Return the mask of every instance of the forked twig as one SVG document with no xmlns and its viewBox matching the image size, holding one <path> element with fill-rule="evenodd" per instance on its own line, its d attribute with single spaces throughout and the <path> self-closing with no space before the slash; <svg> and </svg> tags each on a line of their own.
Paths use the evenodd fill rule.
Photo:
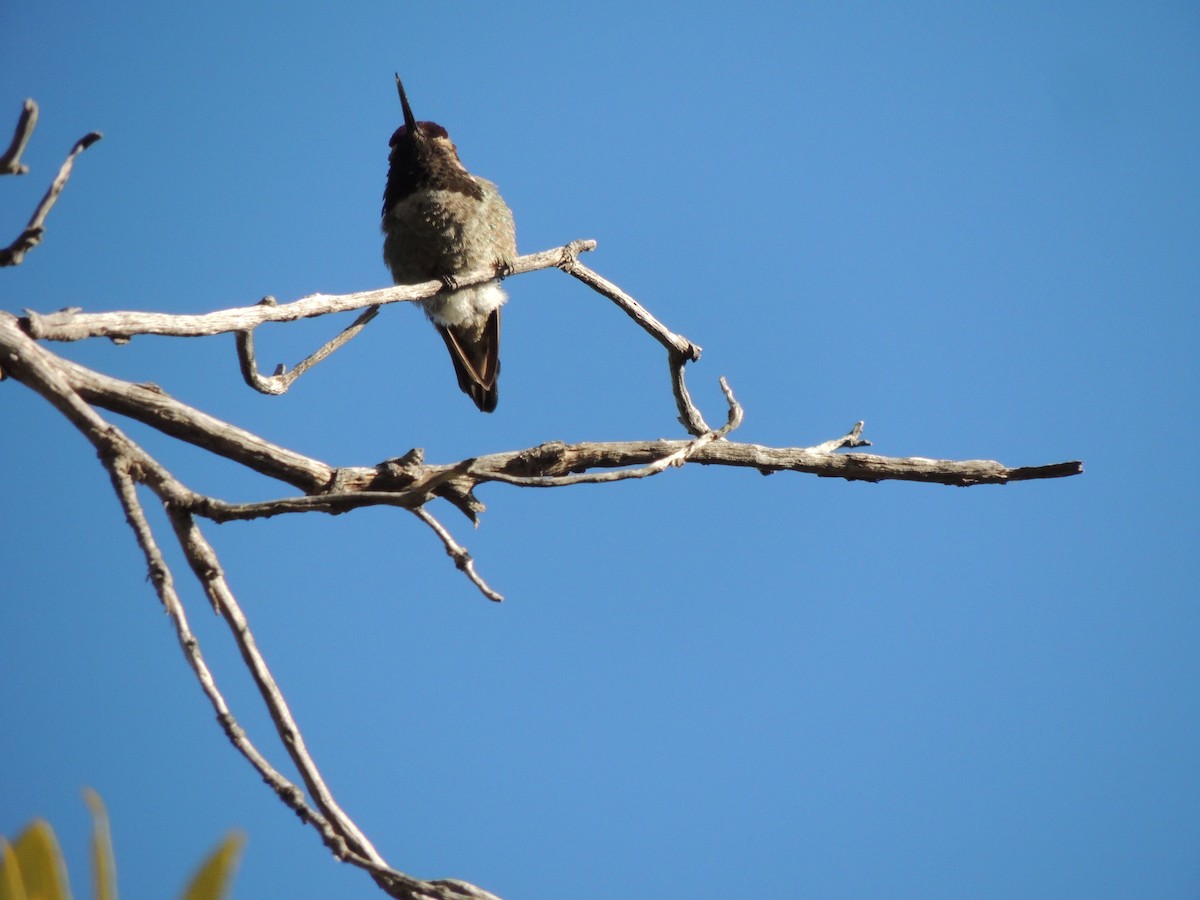
<svg viewBox="0 0 1200 900">
<path fill-rule="evenodd" d="M 565 256 L 560 268 L 612 301 L 667 350 L 673 391 L 681 424 L 696 438 L 712 431 L 693 402 L 686 385 L 684 368 L 688 362 L 695 362 L 700 359 L 702 348 L 684 337 L 669 330 L 636 300 L 617 286 L 578 261 L 577 254 Z"/>
<path fill-rule="evenodd" d="M 837 450 L 872 445 L 871 441 L 861 438 L 865 424 L 864 421 L 858 421 L 848 433 L 842 436 L 807 449 L 814 453 L 832 453 Z"/>
<path fill-rule="evenodd" d="M 313 366 L 320 362 L 359 334 L 364 327 L 378 314 L 379 306 L 370 306 L 339 334 L 288 371 L 282 364 L 278 366 L 274 375 L 267 377 L 258 372 L 255 357 L 252 328 L 236 332 L 237 349 L 240 367 L 244 379 L 250 386 L 263 393 L 273 395 L 283 394 L 290 388 L 291 384 Z M 274 305 L 274 298 L 265 298 L 263 304 Z"/>
<path fill-rule="evenodd" d="M 353 852 L 379 865 L 386 865 L 368 839 L 338 806 L 312 758 L 286 701 L 257 646 L 245 615 L 229 587 L 215 552 L 188 512 L 169 505 L 167 512 L 180 545 L 193 572 L 214 607 L 226 621 L 288 753 L 304 780 L 310 795 Z"/>
<path fill-rule="evenodd" d="M 659 474 L 669 468 L 682 466 L 704 447 L 716 441 L 722 440 L 743 422 L 744 412 L 725 379 L 721 377 L 720 384 L 729 408 L 726 424 L 719 429 L 700 435 L 647 464 L 639 468 L 611 470 L 605 472 L 542 476 L 517 476 L 492 471 L 487 474 L 487 479 L 520 486 L 533 487 L 559 487 L 568 485 L 605 483 L 649 477 Z"/>
<path fill-rule="evenodd" d="M 77 141 L 60 168 L 54 180 L 36 209 L 24 231 L 6 248 L 0 250 L 0 267 L 17 265 L 22 262 L 26 253 L 40 243 L 45 231 L 45 219 L 68 181 L 77 156 L 103 136 L 97 132 L 92 132 Z"/>
<path fill-rule="evenodd" d="M 217 721 L 234 747 L 241 753 L 279 797 L 304 820 L 313 822 L 323 833 L 336 834 L 321 814 L 308 805 L 301 790 L 276 770 L 255 746 L 237 722 L 205 661 L 197 638 L 190 628 L 185 611 L 176 591 L 172 574 L 163 557 L 137 495 L 135 483 L 129 472 L 129 465 L 126 459 L 102 455 L 101 459 L 109 473 L 127 520 L 146 559 L 150 579 L 170 618 L 185 658 L 195 674 L 202 690 L 216 713 Z"/>
<path fill-rule="evenodd" d="M 235 333 L 240 370 L 246 383 L 260 392 L 275 395 L 284 393 L 297 378 L 356 336 L 373 317 L 378 305 L 424 299 L 444 290 L 443 283 L 436 281 L 341 295 L 314 295 L 282 304 L 270 296 L 254 306 L 233 308 L 201 315 L 177 315 L 123 311 L 89 314 L 73 308 L 46 315 L 27 310 L 21 326 L 35 339 L 71 341 L 101 336 L 123 341 L 140 334 L 202 336 L 231 331 Z M 563 246 L 519 257 L 512 263 L 510 276 L 553 267 L 563 270 L 613 302 L 667 350 L 673 393 L 680 423 L 696 438 L 712 431 L 691 398 L 685 382 L 685 365 L 700 360 L 701 347 L 667 328 L 633 297 L 577 260 L 580 253 L 595 250 L 595 240 L 575 240 Z M 253 329 L 268 322 L 282 322 L 363 308 L 367 310 L 341 333 L 289 371 L 280 365 L 272 377 L 258 373 L 253 340 Z M 495 270 L 481 270 L 455 277 L 458 286 L 465 287 L 495 278 Z"/>
</svg>

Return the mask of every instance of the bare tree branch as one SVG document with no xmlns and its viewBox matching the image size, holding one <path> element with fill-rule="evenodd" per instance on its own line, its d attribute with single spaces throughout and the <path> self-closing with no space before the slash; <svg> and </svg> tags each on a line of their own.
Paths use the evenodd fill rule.
<svg viewBox="0 0 1200 900">
<path fill-rule="evenodd" d="M 724 426 L 712 430 L 690 397 L 684 368 L 700 358 L 701 347 L 664 326 L 637 300 L 578 261 L 579 253 L 594 249 L 595 241 L 577 241 L 512 261 L 511 275 L 557 266 L 612 301 L 666 350 L 676 411 L 689 439 L 565 444 L 555 440 L 522 450 L 488 454 L 447 464 L 427 464 L 420 448 L 373 465 L 336 467 L 288 449 L 178 401 L 153 384 L 137 384 L 108 376 L 53 354 L 37 342 L 106 337 L 122 343 L 142 333 L 193 337 L 234 332 L 240 369 L 248 385 L 267 394 L 283 394 L 296 379 L 355 337 L 383 305 L 429 297 L 446 288 L 440 281 L 339 295 L 312 295 L 282 305 L 267 297 L 257 305 L 195 315 L 130 312 L 89 313 L 70 308 L 45 316 L 28 310 L 22 319 L 0 311 L 0 371 L 41 394 L 73 423 L 98 450 L 146 562 L 157 594 L 170 615 L 181 647 L 229 740 L 291 809 L 314 826 L 335 856 L 365 870 L 390 896 L 412 900 L 500 900 L 489 892 L 457 879 L 422 881 L 391 868 L 336 801 L 312 757 L 197 517 L 220 523 L 304 512 L 343 513 L 365 506 L 392 506 L 409 511 L 433 531 L 459 570 L 490 601 L 504 599 L 477 573 L 473 557 L 427 507 L 434 499 L 443 499 L 476 523 L 484 507 L 474 494 L 479 485 L 496 482 L 523 487 L 559 487 L 652 477 L 688 463 L 753 468 L 764 474 L 789 471 L 862 481 L 900 480 L 965 486 L 1076 475 L 1083 470 L 1079 462 L 1012 468 L 990 460 L 938 460 L 837 452 L 869 446 L 860 421 L 845 435 L 807 447 L 770 447 L 728 440 L 745 415 L 726 379 L 719 379 L 728 409 Z M 172 577 L 138 497 L 138 485 L 145 485 L 164 503 L 174 534 L 201 589 L 227 625 L 307 793 L 278 772 L 247 737 L 229 709 L 191 631 Z M 105 420 L 94 407 L 121 414 L 294 488 L 299 495 L 235 504 L 188 488 L 122 430 Z M 258 373 L 253 330 L 267 322 L 286 322 L 352 310 L 364 310 L 355 321 L 289 371 L 280 366 L 271 377 Z M 15 262 L 42 238 L 44 218 L 69 176 L 74 157 L 100 136 L 91 134 L 76 144 L 23 236 L 15 245 Z M 0 165 L 23 171 L 18 159 L 36 120 L 36 104 L 28 111 Z M 493 269 L 455 278 L 459 288 L 494 279 Z"/>
<path fill-rule="evenodd" d="M 8 247 L 0 250 L 0 267 L 17 265 L 22 262 L 26 253 L 41 242 L 45 229 L 45 219 L 68 181 L 77 156 L 103 136 L 97 132 L 92 132 L 77 141 L 65 160 L 50 187 L 39 204 L 25 229 Z"/>
<path fill-rule="evenodd" d="M 917 457 L 897 458 L 858 453 L 836 454 L 833 449 L 865 445 L 861 423 L 847 436 L 812 447 L 777 448 L 724 440 L 690 448 L 690 441 L 589 442 L 571 445 L 551 442 L 523 450 L 487 455 L 448 465 L 390 461 L 375 466 L 335 467 L 271 443 L 251 433 L 181 403 L 154 386 L 140 385 L 103 375 L 71 361 L 52 356 L 72 389 L 87 401 L 133 418 L 321 498 L 288 508 L 233 513 L 232 507 L 212 508 L 213 518 L 229 519 L 307 510 L 342 512 L 357 505 L 412 505 L 413 496 L 400 497 L 394 495 L 414 491 L 450 499 L 447 494 L 462 498 L 477 484 L 497 480 L 543 487 L 571 484 L 562 476 L 594 469 L 649 465 L 684 450 L 691 462 L 753 468 L 765 473 L 789 471 L 864 481 L 903 480 L 965 486 L 1075 475 L 1083 470 L 1079 462 L 1012 468 L 992 460 L 940 460 Z M 5 361 L 4 351 L 20 354 L 24 345 L 37 347 L 14 326 L 15 319 L 1 315 L 11 326 L 0 334 L 0 365 Z M 341 495 L 372 491 L 393 496 L 352 500 Z M 519 479 L 551 479 L 541 483 Z"/>
<path fill-rule="evenodd" d="M 348 327 L 290 370 L 281 365 L 277 366 L 276 373 L 268 378 L 257 372 L 252 329 L 236 332 L 238 358 L 243 378 L 252 387 L 265 394 L 278 395 L 286 392 L 294 381 L 310 368 L 323 360 L 356 336 L 378 314 L 379 306 L 370 306 Z M 274 297 L 268 297 L 261 301 L 264 305 L 274 305 Z"/>
<path fill-rule="evenodd" d="M 229 624 L 234 639 L 268 709 L 284 745 L 305 782 L 310 795 L 353 852 L 379 865 L 385 864 L 373 846 L 337 804 L 310 755 L 295 720 L 256 643 L 245 616 L 228 585 L 216 555 L 189 513 L 169 505 L 168 513 L 177 537 L 194 574 L 215 608 Z"/>
<path fill-rule="evenodd" d="M 899 458 L 857 453 L 838 454 L 823 449 L 831 441 L 813 448 L 796 447 L 780 448 L 725 440 L 702 445 L 690 453 L 689 461 L 700 464 L 753 468 L 766 475 L 788 471 L 849 480 L 876 482 L 892 480 L 952 485 L 962 487 L 1077 475 L 1083 471 L 1081 462 L 1074 461 L 1038 466 L 1012 468 L 991 460 L 940 460 L 915 457 Z M 477 457 L 468 475 L 477 483 L 500 481 L 546 487 L 561 486 L 560 476 L 589 469 L 645 465 L 689 447 L 690 442 L 662 440 L 638 442 L 602 442 L 571 444 L 549 442 L 529 450 Z M 509 475 L 537 474 L 528 481 L 512 481 Z"/>
<path fill-rule="evenodd" d="M 69 342 L 95 337 L 127 339 L 137 335 L 196 337 L 253 329 L 265 323 L 279 323 L 431 297 L 446 287 L 441 281 L 432 280 L 421 284 L 396 286 L 341 295 L 314 294 L 288 303 L 259 304 L 194 315 L 133 311 L 113 311 L 101 313 L 83 313 L 76 309 L 66 309 L 46 315 L 27 310 L 21 321 L 22 329 L 34 339 Z M 596 241 L 577 241 L 565 246 L 520 257 L 512 263 L 512 275 L 558 267 L 573 253 L 594 249 Z M 491 280 L 497 276 L 493 268 L 455 277 L 456 284 L 461 288 Z"/>
<path fill-rule="evenodd" d="M 362 833 L 334 801 L 257 646 L 247 622 L 226 581 L 215 553 L 197 527 L 188 509 L 216 502 L 190 491 L 121 430 L 103 420 L 72 387 L 59 363 L 66 363 L 27 339 L 17 328 L 15 317 L 0 313 L 0 359 L 6 360 L 8 373 L 40 394 L 61 411 L 96 447 L 147 562 L 151 580 L 174 625 L 181 648 L 229 740 L 303 822 L 313 824 L 336 857 L 368 871 L 387 894 L 407 900 L 451 900 L 462 897 L 493 897 L 485 891 L 455 879 L 426 882 L 389 867 Z M 280 737 L 323 813 L 310 808 L 301 790 L 278 772 L 252 743 L 234 717 L 200 651 L 199 642 L 191 630 L 171 574 L 138 499 L 134 483 L 141 479 L 162 499 L 188 562 L 218 613 L 226 620 L 274 721 Z"/>
<path fill-rule="evenodd" d="M 693 401 L 686 385 L 685 367 L 690 358 L 673 349 L 668 351 L 668 362 L 671 376 L 672 390 L 678 412 L 678 420 L 690 434 L 697 436 L 707 433 L 711 430 Z"/>
<path fill-rule="evenodd" d="M 90 403 L 140 421 L 164 433 L 240 463 L 253 470 L 312 493 L 326 489 L 334 482 L 336 471 L 333 467 L 271 443 L 250 432 L 206 414 L 171 397 L 154 384 L 137 384 L 108 376 L 61 358 L 56 358 L 61 372 L 73 390 Z M 6 314 L 0 314 L 0 320 L 15 321 Z M 0 355 L 0 367 L 5 358 Z"/>
<path fill-rule="evenodd" d="M 671 467 L 681 467 L 704 447 L 724 438 L 742 422 L 744 415 L 743 408 L 737 402 L 726 380 L 722 378 L 720 383 L 729 407 L 727 422 L 721 429 L 703 434 L 687 442 L 669 442 L 673 445 L 682 444 L 640 468 L 624 468 L 598 473 L 522 476 L 493 471 L 481 476 L 478 464 L 480 460 L 468 471 L 469 475 L 478 476 L 478 481 L 498 481 L 519 486 L 534 487 L 556 487 L 568 485 L 605 483 L 657 475 Z"/>
<path fill-rule="evenodd" d="M 578 261 L 577 256 L 570 256 L 560 266 L 564 271 L 613 301 L 643 329 L 667 349 L 672 385 L 681 424 L 693 435 L 698 437 L 712 432 L 692 400 L 685 384 L 684 368 L 686 363 L 699 361 L 701 354 L 701 347 L 668 329 L 637 301 L 614 284 Z"/>
<path fill-rule="evenodd" d="M 102 336 L 124 343 L 137 334 L 198 337 L 230 331 L 236 333 L 239 368 L 247 384 L 265 394 L 284 394 L 294 380 L 357 335 L 374 316 L 379 305 L 427 298 L 447 288 L 440 280 L 427 283 L 340 295 L 317 294 L 281 305 L 271 296 L 254 306 L 237 308 L 201 315 L 178 315 L 122 311 L 88 315 L 73 307 L 45 316 L 29 310 L 21 321 L 26 332 L 36 339 L 67 341 Z M 700 359 L 701 347 L 668 329 L 634 298 L 578 261 L 579 253 L 595 249 L 596 241 L 576 240 L 564 246 L 520 257 L 509 266 L 510 276 L 557 266 L 609 299 L 666 348 L 679 419 L 689 433 L 698 437 L 711 431 L 686 388 L 684 366 Z M 258 372 L 253 339 L 254 328 L 267 322 L 283 322 L 364 308 L 368 310 L 341 333 L 288 372 L 280 365 L 273 376 L 265 377 Z M 455 279 L 458 288 L 494 279 L 495 270 L 482 270 Z"/>
<path fill-rule="evenodd" d="M 487 598 L 495 602 L 503 602 L 503 596 L 494 590 L 477 574 L 473 559 L 468 551 L 456 542 L 448 530 L 427 510 L 420 506 L 410 511 L 431 528 L 442 542 L 448 555 L 454 560 L 456 567 L 466 575 Z"/>
<path fill-rule="evenodd" d="M 12 138 L 9 146 L 0 158 L 0 175 L 17 175 L 26 174 L 30 169 L 22 163 L 20 158 L 28 143 L 36 126 L 39 112 L 36 102 L 31 99 L 26 99 Z"/>
<path fill-rule="evenodd" d="M 246 758 L 278 796 L 305 821 L 312 821 L 328 837 L 336 834 L 320 814 L 308 806 L 301 791 L 273 767 L 248 738 L 228 707 L 200 650 L 199 641 L 191 630 L 183 607 L 174 588 L 173 576 L 160 551 L 137 495 L 128 459 L 103 456 L 102 460 L 109 472 L 126 517 L 147 560 L 150 579 L 173 623 L 181 648 L 203 691 L 213 707 L 219 724 L 234 747 Z"/>
<path fill-rule="evenodd" d="M 644 330 L 667 348 L 674 351 L 692 361 L 699 361 L 701 354 L 701 348 L 684 337 L 669 330 L 636 300 L 611 282 L 578 261 L 574 256 L 559 265 L 566 272 L 613 301 L 623 310 Z"/>
</svg>

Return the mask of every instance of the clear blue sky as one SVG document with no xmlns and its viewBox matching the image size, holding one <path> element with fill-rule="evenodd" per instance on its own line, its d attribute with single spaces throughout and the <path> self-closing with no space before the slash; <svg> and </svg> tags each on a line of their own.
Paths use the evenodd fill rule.
<svg viewBox="0 0 1200 900">
<path fill-rule="evenodd" d="M 966 490 L 907 484 L 871 485 L 693 467 L 638 483 L 544 491 L 488 486 L 481 528 L 440 512 L 508 602 L 495 607 L 472 590 L 419 522 L 393 510 L 206 528 L 335 793 L 393 865 L 422 877 L 463 877 L 512 900 L 631 897 L 1195 897 L 1200 891 L 1200 599 L 1197 588 L 1197 359 L 1200 348 L 1200 12 L 1190 3 L 828 4 L 430 4 L 44 4 L 23 4 L 0 32 L 0 125 L 6 135 L 27 95 L 42 104 L 27 177 L 0 179 L 3 243 L 17 233 L 75 138 L 101 129 L 24 266 L 0 272 L 2 308 L 196 311 L 386 285 L 377 225 L 390 134 L 401 118 L 391 73 L 401 71 L 418 115 L 447 125 L 468 167 L 498 182 L 515 213 L 523 253 L 595 237 L 589 262 L 706 350 L 689 383 L 712 421 L 722 417 L 717 378 L 726 375 L 748 412 L 740 439 L 778 445 L 818 444 L 863 419 L 879 453 L 1037 464 L 1083 458 L 1082 478 Z M 226 828 L 250 835 L 235 897 L 378 897 L 365 875 L 333 861 L 224 740 L 179 651 L 95 454 L 42 400 L 12 381 L 1 384 L 0 832 L 46 815 L 64 838 L 78 895 L 87 895 L 85 784 L 108 801 L 125 897 L 169 896 Z M 443 345 L 415 308 L 388 307 L 361 338 L 276 399 L 241 384 L 229 337 L 54 347 L 117 376 L 154 381 L 184 400 L 328 463 L 368 465 L 420 445 L 434 462 L 555 440 L 678 437 L 662 353 L 616 309 L 556 271 L 510 280 L 499 411 L 484 417 L 458 392 Z M 278 764 L 285 764 L 223 627 L 189 589 L 191 616 L 237 715 Z M 233 500 L 280 496 L 285 490 L 131 426 L 189 485 Z M 278 327 L 258 334 L 263 367 L 297 360 L 341 323 Z"/>
</svg>

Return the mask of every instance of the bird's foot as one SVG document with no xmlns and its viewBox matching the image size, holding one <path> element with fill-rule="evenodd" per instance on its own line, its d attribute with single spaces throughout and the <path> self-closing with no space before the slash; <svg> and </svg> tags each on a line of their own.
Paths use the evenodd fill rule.
<svg viewBox="0 0 1200 900">
<path fill-rule="evenodd" d="M 443 285 L 444 291 L 451 292 L 458 290 L 459 285 L 456 279 L 450 275 L 441 275 L 439 278 Z"/>
<path fill-rule="evenodd" d="M 515 270 L 512 262 L 506 259 L 495 261 L 494 265 L 497 278 L 503 279 L 512 274 Z"/>
</svg>

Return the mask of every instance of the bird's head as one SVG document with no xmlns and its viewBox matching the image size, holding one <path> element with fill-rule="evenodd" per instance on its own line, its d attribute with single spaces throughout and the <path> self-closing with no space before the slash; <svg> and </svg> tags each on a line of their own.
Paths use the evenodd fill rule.
<svg viewBox="0 0 1200 900">
<path fill-rule="evenodd" d="M 456 149 L 445 128 L 435 122 L 417 121 L 413 113 L 400 77 L 396 74 L 396 83 L 403 111 L 404 123 L 391 135 L 388 180 L 384 198 L 383 214 L 385 218 L 397 203 L 422 191 L 439 190 L 461 194 L 475 200 L 482 200 L 482 188 L 461 163 Z"/>
<path fill-rule="evenodd" d="M 397 149 L 406 156 L 410 156 L 417 160 L 430 157 L 449 156 L 458 161 L 457 150 L 444 127 L 434 122 L 426 121 L 417 121 L 413 113 L 398 73 L 395 77 L 403 112 L 404 122 L 393 134 L 389 143 L 395 157 Z"/>
</svg>

